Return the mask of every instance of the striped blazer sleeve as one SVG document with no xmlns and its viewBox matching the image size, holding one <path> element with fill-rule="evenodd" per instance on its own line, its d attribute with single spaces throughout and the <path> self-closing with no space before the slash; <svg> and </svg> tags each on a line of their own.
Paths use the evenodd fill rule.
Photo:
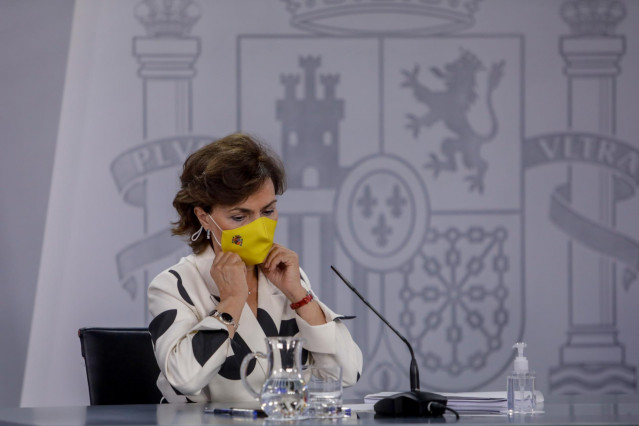
<svg viewBox="0 0 639 426">
<path fill-rule="evenodd" d="M 168 382 L 178 394 L 190 395 L 190 400 L 197 399 L 201 391 L 219 371 L 223 363 L 233 351 L 227 327 L 217 320 L 207 315 L 202 315 L 201 310 L 196 308 L 194 301 L 186 290 L 182 280 L 189 271 L 178 271 L 174 268 L 163 272 L 152 281 L 148 291 L 149 309 L 153 319 L 149 325 L 155 349 L 156 358 L 161 371 Z"/>
</svg>

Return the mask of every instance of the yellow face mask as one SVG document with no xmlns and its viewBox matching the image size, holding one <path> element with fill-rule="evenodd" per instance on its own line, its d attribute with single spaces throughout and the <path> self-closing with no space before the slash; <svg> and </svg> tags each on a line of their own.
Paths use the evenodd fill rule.
<svg viewBox="0 0 639 426">
<path fill-rule="evenodd" d="M 277 221 L 266 217 L 261 217 L 244 226 L 229 230 L 222 230 L 209 214 L 209 217 L 213 222 L 222 232 L 221 241 L 217 241 L 213 233 L 213 236 L 221 247 L 224 252 L 234 252 L 238 254 L 248 267 L 249 266 L 262 263 L 268 254 L 274 242 L 274 237 Z"/>
</svg>

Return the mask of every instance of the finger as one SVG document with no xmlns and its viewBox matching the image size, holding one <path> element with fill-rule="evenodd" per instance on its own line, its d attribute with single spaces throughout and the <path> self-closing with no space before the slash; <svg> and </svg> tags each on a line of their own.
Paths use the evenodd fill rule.
<svg viewBox="0 0 639 426">
<path fill-rule="evenodd" d="M 231 252 L 222 252 L 217 255 L 216 255 L 214 259 L 214 263 L 221 264 L 219 265 L 233 264 L 237 263 L 238 260 L 241 261 L 241 259 L 237 253 Z"/>
<path fill-rule="evenodd" d="M 276 250 L 270 252 L 264 264 L 266 268 L 266 269 L 270 270 L 272 267 L 276 266 L 281 262 L 282 256 L 281 251 L 276 249 Z"/>
<path fill-rule="evenodd" d="M 215 258 L 211 268 L 211 272 L 214 276 L 226 281 L 232 280 L 235 275 L 245 276 L 246 272 L 246 266 L 237 253 L 224 253 Z M 220 282 L 219 284 L 224 284 Z"/>
<path fill-rule="evenodd" d="M 263 263 L 264 264 L 266 264 L 269 258 L 271 257 L 272 253 L 280 247 L 278 244 L 274 243 L 271 247 Z"/>
<path fill-rule="evenodd" d="M 267 256 L 264 263 L 265 267 L 268 269 L 275 265 L 275 266 L 282 262 L 286 257 L 293 253 L 292 251 L 280 245 L 274 244 L 271 250 Z"/>
<path fill-rule="evenodd" d="M 228 260 L 228 253 L 222 252 L 224 251 L 218 250 L 220 251 L 216 251 L 213 261 L 213 264 L 222 265 L 220 264 L 225 264 Z"/>
</svg>

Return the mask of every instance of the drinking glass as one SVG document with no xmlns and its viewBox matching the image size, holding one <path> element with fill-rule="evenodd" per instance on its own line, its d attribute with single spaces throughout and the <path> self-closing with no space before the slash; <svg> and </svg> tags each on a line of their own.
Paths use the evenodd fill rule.
<svg viewBox="0 0 639 426">
<path fill-rule="evenodd" d="M 309 416 L 317 418 L 337 418 L 342 417 L 342 398 L 343 394 L 342 379 L 342 368 L 336 364 L 331 366 L 312 366 L 307 369 L 305 376 L 308 377 L 308 389 L 309 401 L 308 412 Z"/>
</svg>

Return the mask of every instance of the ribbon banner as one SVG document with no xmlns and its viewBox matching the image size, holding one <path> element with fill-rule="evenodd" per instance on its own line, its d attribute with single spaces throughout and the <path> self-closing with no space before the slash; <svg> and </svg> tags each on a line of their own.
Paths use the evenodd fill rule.
<svg viewBox="0 0 639 426">
<path fill-rule="evenodd" d="M 635 194 L 639 183 L 639 150 L 628 143 L 606 136 L 589 133 L 562 132 L 537 136 L 525 140 L 523 149 L 524 167 L 526 169 L 550 163 L 585 163 L 608 169 L 613 175 L 613 203 L 630 198 Z M 551 197 L 550 220 L 572 239 L 597 252 L 611 257 L 627 266 L 621 281 L 627 291 L 639 272 L 639 243 L 612 228 L 593 221 L 572 208 L 570 189 L 566 183 L 556 188 Z"/>
<path fill-rule="evenodd" d="M 194 136 L 189 135 L 170 137 L 148 142 L 120 154 L 111 164 L 111 172 L 118 189 L 123 195 L 125 201 L 133 205 L 143 207 L 145 202 L 143 192 L 140 187 L 146 177 L 156 171 L 174 167 L 181 167 L 188 156 L 193 152 L 215 139 L 209 136 Z"/>
</svg>

